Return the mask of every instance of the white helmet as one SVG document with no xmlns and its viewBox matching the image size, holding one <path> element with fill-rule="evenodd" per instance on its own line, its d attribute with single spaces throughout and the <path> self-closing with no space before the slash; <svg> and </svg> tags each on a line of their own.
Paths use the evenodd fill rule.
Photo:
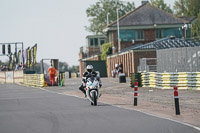
<svg viewBox="0 0 200 133">
<path fill-rule="evenodd" d="M 92 72 L 93 68 L 93 66 L 91 65 L 87 65 L 87 70 L 88 72 Z"/>
</svg>

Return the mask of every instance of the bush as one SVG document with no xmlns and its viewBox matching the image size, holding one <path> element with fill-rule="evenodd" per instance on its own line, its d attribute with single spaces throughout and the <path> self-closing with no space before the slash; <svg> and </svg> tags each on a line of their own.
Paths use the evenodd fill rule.
<svg viewBox="0 0 200 133">
<path fill-rule="evenodd" d="M 112 44 L 110 43 L 106 43 L 102 45 L 101 54 L 101 60 L 107 60 L 107 55 L 113 54 L 112 53 Z"/>
</svg>

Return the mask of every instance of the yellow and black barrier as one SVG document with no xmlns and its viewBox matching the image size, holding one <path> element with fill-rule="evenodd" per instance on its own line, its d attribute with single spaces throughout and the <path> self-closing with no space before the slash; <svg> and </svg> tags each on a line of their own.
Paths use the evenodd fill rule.
<svg viewBox="0 0 200 133">
<path fill-rule="evenodd" d="M 171 89 L 175 86 L 178 86 L 180 90 L 181 89 L 185 89 L 200 90 L 200 72 L 186 72 L 168 73 L 164 73 L 148 72 L 144 72 L 146 73 L 141 73 L 142 82 L 142 86 L 145 87 L 159 88 L 164 89 Z"/>
<path fill-rule="evenodd" d="M 24 78 L 23 81 L 24 85 L 28 86 L 39 87 L 44 87 L 45 85 L 44 74 L 24 74 Z"/>
</svg>

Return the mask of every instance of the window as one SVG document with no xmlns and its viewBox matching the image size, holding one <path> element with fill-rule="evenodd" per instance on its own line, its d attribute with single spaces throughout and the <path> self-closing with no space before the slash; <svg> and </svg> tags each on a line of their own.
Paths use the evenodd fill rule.
<svg viewBox="0 0 200 133">
<path fill-rule="evenodd" d="M 105 40 L 100 40 L 100 43 L 101 45 L 105 43 Z"/>
<path fill-rule="evenodd" d="M 120 30 L 120 39 L 123 41 L 130 41 L 135 40 L 135 31 L 133 30 Z"/>
<path fill-rule="evenodd" d="M 177 38 L 182 37 L 182 28 L 180 31 L 179 28 L 166 28 L 162 30 L 162 36 L 163 34 L 162 38 L 172 36 L 179 37 Z M 188 31 L 189 31 L 189 30 L 188 29 Z"/>
<path fill-rule="evenodd" d="M 144 40 L 144 31 L 142 30 L 137 30 L 136 39 L 137 40 Z"/>
<path fill-rule="evenodd" d="M 98 46 L 98 38 L 94 38 L 95 46 Z"/>
<path fill-rule="evenodd" d="M 160 39 L 163 38 L 163 33 L 161 29 L 156 29 L 156 39 Z"/>
<path fill-rule="evenodd" d="M 93 46 L 94 44 L 94 42 L 92 38 L 90 40 L 90 46 Z"/>
<path fill-rule="evenodd" d="M 130 41 L 134 40 L 134 34 L 132 30 L 127 30 L 127 32 L 126 36 L 128 41 Z"/>
</svg>

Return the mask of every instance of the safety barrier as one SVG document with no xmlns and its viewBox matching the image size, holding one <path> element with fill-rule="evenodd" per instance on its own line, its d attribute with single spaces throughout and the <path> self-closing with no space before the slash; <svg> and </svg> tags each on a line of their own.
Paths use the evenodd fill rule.
<svg viewBox="0 0 200 133">
<path fill-rule="evenodd" d="M 164 89 L 171 89 L 175 86 L 178 86 L 180 90 L 181 89 L 185 89 L 200 90 L 200 72 L 187 72 L 169 73 L 163 73 L 150 72 L 146 73 L 141 73 L 142 82 L 142 86 L 145 87 L 159 88 Z"/>
<path fill-rule="evenodd" d="M 2 83 L 6 82 L 5 73 L 6 72 L 0 72 L 0 83 Z"/>
<path fill-rule="evenodd" d="M 14 83 L 23 83 L 23 77 L 24 73 L 23 70 L 19 70 L 17 71 L 13 71 L 14 73 Z"/>
<path fill-rule="evenodd" d="M 44 87 L 45 85 L 44 74 L 24 74 L 24 83 L 23 81 L 24 85 L 29 86 L 40 87 Z"/>
<path fill-rule="evenodd" d="M 0 74 L 0 82 L 5 83 L 23 83 L 23 70 L 19 70 L 17 71 L 1 71 Z"/>
<path fill-rule="evenodd" d="M 77 78 L 77 74 L 75 73 L 71 73 L 71 78 Z"/>
</svg>

